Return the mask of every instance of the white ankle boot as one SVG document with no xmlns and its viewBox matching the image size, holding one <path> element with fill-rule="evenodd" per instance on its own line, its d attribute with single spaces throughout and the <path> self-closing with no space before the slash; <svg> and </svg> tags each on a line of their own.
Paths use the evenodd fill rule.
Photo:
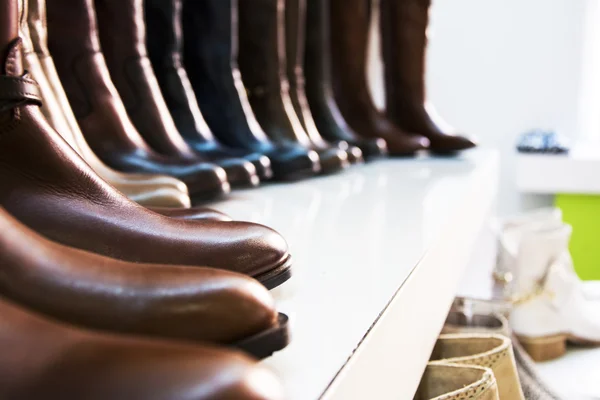
<svg viewBox="0 0 600 400">
<path fill-rule="evenodd" d="M 540 229 L 524 232 L 519 242 L 515 260 L 514 279 L 512 283 L 514 306 L 509 318 L 511 327 L 528 353 L 537 361 L 549 360 L 565 354 L 567 341 L 600 346 L 600 308 L 597 303 L 586 299 L 582 283 L 573 271 L 567 248 L 571 233 L 571 226 L 564 224 L 560 228 L 550 227 L 546 230 Z"/>
<path fill-rule="evenodd" d="M 564 224 L 562 220 L 562 211 L 557 208 L 543 208 L 513 217 L 498 221 L 494 225 L 495 230 L 498 237 L 498 250 L 497 263 L 494 275 L 498 281 L 507 285 L 507 295 L 511 292 L 510 283 L 513 278 L 516 260 L 516 252 L 519 246 L 521 239 L 525 233 L 551 229 L 552 228 L 560 229 Z M 600 281 L 586 281 L 582 283 L 582 290 L 586 299 L 600 302 Z M 572 262 L 568 261 L 563 264 L 573 275 L 579 279 L 573 267 Z M 571 259 L 567 248 L 564 257 Z"/>
</svg>

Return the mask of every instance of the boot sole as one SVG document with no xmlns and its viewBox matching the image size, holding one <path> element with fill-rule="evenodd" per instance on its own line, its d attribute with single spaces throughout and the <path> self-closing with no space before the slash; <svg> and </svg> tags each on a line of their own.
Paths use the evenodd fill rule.
<svg viewBox="0 0 600 400">
<path fill-rule="evenodd" d="M 289 318 L 284 313 L 279 313 L 277 323 L 277 325 L 262 332 L 240 341 L 233 344 L 233 347 L 237 348 L 259 359 L 262 359 L 270 356 L 274 353 L 285 348 L 290 343 Z"/>
<path fill-rule="evenodd" d="M 558 358 L 564 355 L 567 349 L 567 343 L 582 346 L 587 346 L 591 347 L 600 346 L 600 341 L 592 341 L 576 337 L 576 336 L 568 334 L 559 334 L 555 335 L 534 338 L 523 336 L 516 336 L 525 350 L 531 357 L 534 361 L 539 362 L 550 361 Z"/>
<path fill-rule="evenodd" d="M 290 279 L 292 275 L 291 269 L 292 261 L 292 257 L 288 255 L 288 257 L 283 261 L 281 265 L 265 273 L 255 276 L 254 277 L 269 290 L 275 288 Z"/>
</svg>

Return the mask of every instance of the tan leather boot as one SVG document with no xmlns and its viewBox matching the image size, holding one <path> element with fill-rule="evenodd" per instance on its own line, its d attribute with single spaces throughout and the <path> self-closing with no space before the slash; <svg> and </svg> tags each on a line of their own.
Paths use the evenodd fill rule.
<svg viewBox="0 0 600 400">
<path fill-rule="evenodd" d="M 498 383 L 499 394 L 501 400 L 511 400 L 524 399 L 517 373 L 512 349 L 511 340 L 504 336 L 491 334 L 442 334 L 438 339 L 431 356 L 432 363 L 467 365 L 473 365 L 490 368 L 493 372 Z"/>
<path fill-rule="evenodd" d="M 24 48 L 26 67 L 39 84 L 44 102 L 42 111 L 54 129 L 60 133 L 63 137 L 101 177 L 121 191 L 131 199 L 143 205 L 161 207 L 185 208 L 190 207 L 190 201 L 185 183 L 170 176 L 129 174 L 114 171 L 103 163 L 93 152 L 85 140 L 72 111 L 48 50 L 47 45 L 47 36 L 45 0 L 21 0 L 22 5 L 28 4 L 29 8 L 21 20 L 21 36 L 24 40 Z"/>
<path fill-rule="evenodd" d="M 423 376 L 414 400 L 462 400 L 466 399 L 473 400 L 498 400 L 498 390 L 496 380 L 491 369 L 473 366 L 445 364 L 429 364 Z"/>
</svg>

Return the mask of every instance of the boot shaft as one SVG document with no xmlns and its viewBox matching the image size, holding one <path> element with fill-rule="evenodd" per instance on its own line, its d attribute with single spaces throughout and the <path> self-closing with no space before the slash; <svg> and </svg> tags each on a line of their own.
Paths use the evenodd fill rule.
<svg viewBox="0 0 600 400">
<path fill-rule="evenodd" d="M 386 88 L 386 108 L 392 113 L 399 108 L 407 106 L 403 103 L 409 102 L 422 105 L 425 101 L 425 80 L 427 33 L 429 18 L 430 0 L 380 0 L 381 7 L 380 18 L 381 40 Z"/>
<path fill-rule="evenodd" d="M 568 253 L 568 249 L 572 228 L 565 223 L 558 227 L 553 226 L 545 227 L 523 233 L 517 250 L 516 259 L 513 288 L 517 297 L 530 295 L 538 289 L 543 289 L 545 279 L 551 266 L 556 262 L 560 262 L 566 253 Z"/>
<path fill-rule="evenodd" d="M 94 0 L 95 9 L 99 26 L 98 32 L 102 49 L 109 65 L 115 60 L 122 60 L 128 58 L 143 57 L 147 56 L 146 43 L 146 31 L 143 12 L 143 0 Z"/>
<path fill-rule="evenodd" d="M 2 67 L 1 74 L 4 75 L 18 76 L 22 74 L 23 70 L 21 53 L 21 49 L 13 45 L 18 38 L 19 32 L 19 8 L 17 0 L 5 0 L 0 3 L 0 62 Z"/>
</svg>

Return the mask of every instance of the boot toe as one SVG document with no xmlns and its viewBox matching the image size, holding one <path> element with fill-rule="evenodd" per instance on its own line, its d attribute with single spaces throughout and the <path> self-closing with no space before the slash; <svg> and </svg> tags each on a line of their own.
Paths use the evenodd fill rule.
<svg viewBox="0 0 600 400">
<path fill-rule="evenodd" d="M 232 221 L 232 218 L 228 215 L 219 211 L 207 207 L 179 208 L 174 208 L 152 207 L 151 210 L 165 216 L 182 220 L 191 220 L 193 221 L 208 220 L 226 222 Z"/>
<path fill-rule="evenodd" d="M 244 159 L 228 159 L 217 162 L 227 173 L 227 179 L 233 188 L 237 188 L 256 187 L 261 183 L 255 167 L 252 163 Z"/>
<path fill-rule="evenodd" d="M 418 151 L 427 150 L 430 145 L 430 140 L 423 136 L 414 134 L 407 134 L 403 132 L 398 132 L 398 134 L 391 137 L 387 141 L 390 155 L 395 156 L 414 156 Z"/>
<path fill-rule="evenodd" d="M 382 157 L 388 154 L 388 149 L 387 142 L 382 138 L 378 138 L 376 139 L 366 139 L 354 144 L 359 147 L 362 151 L 365 159 L 368 160 L 376 158 Z"/>
<path fill-rule="evenodd" d="M 363 163 L 364 161 L 363 154 L 362 150 L 358 147 L 354 146 L 350 146 L 346 151 L 348 159 L 351 165 L 352 164 L 356 164 Z"/>
<path fill-rule="evenodd" d="M 192 166 L 188 168 L 179 176 L 187 185 L 190 193 L 190 197 L 195 198 L 204 197 L 208 198 L 221 196 L 230 192 L 231 188 L 230 184 L 227 178 L 227 173 L 223 168 L 210 164 L 203 163 Z"/>
<path fill-rule="evenodd" d="M 274 178 L 279 180 L 292 181 L 307 178 L 318 174 L 321 170 L 321 166 L 319 156 L 315 151 L 303 149 L 298 147 L 285 151 L 280 151 L 276 150 L 270 157 L 273 165 Z"/>
<path fill-rule="evenodd" d="M 349 166 L 348 155 L 346 152 L 338 148 L 330 148 L 319 152 L 319 157 L 321 162 L 322 170 L 322 174 L 329 174 L 338 172 L 345 169 Z"/>
<path fill-rule="evenodd" d="M 158 189 L 144 191 L 137 193 L 128 193 L 126 190 L 125 193 L 129 199 L 141 205 L 148 207 L 184 208 L 187 208 L 191 206 L 191 202 L 186 189 L 185 193 L 175 189 L 169 188 L 156 188 Z"/>
<path fill-rule="evenodd" d="M 441 155 L 451 155 L 457 152 L 465 150 L 476 147 L 475 141 L 468 138 L 464 136 L 456 135 L 439 135 L 431 138 L 430 152 Z"/>
<path fill-rule="evenodd" d="M 270 158 L 266 156 L 259 153 L 255 153 L 244 157 L 253 164 L 256 169 L 256 172 L 261 181 L 265 181 L 271 179 L 273 176 L 273 172 Z"/>
</svg>

